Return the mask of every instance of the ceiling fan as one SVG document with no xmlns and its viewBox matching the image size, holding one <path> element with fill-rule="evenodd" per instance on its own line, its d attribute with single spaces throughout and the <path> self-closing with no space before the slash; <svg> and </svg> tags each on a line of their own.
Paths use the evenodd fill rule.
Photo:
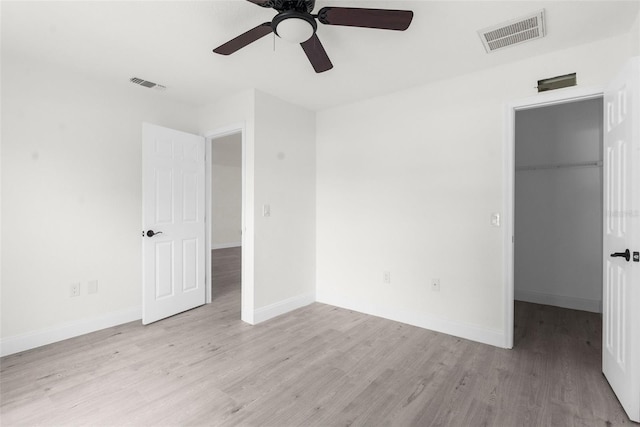
<svg viewBox="0 0 640 427">
<path fill-rule="evenodd" d="M 316 20 L 323 24 L 404 31 L 409 27 L 413 17 L 413 12 L 405 10 L 375 9 L 340 7 L 324 7 L 315 15 L 311 13 L 315 6 L 315 0 L 246 0 L 262 7 L 275 9 L 278 13 L 271 22 L 266 22 L 259 25 L 214 49 L 213 52 L 224 55 L 229 55 L 273 32 L 281 38 L 291 42 L 300 44 L 314 69 L 318 73 L 330 70 L 333 66 L 316 33 L 317 27 Z"/>
</svg>

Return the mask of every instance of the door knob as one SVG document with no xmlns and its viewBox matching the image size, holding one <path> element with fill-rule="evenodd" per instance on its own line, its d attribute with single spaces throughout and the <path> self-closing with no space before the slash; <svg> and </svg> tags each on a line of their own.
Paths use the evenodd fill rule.
<svg viewBox="0 0 640 427">
<path fill-rule="evenodd" d="M 626 261 L 629 261 L 631 257 L 630 250 L 626 248 L 625 252 L 617 252 L 610 255 L 612 257 L 621 257 L 625 258 Z"/>
<path fill-rule="evenodd" d="M 148 230 L 146 233 L 146 234 L 148 237 L 152 237 L 157 234 L 162 234 L 161 230 L 160 232 L 155 232 L 152 230 Z"/>
</svg>

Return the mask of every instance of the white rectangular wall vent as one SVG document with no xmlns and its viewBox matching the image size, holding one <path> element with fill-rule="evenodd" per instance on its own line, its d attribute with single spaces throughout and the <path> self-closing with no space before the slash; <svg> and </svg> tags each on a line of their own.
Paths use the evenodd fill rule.
<svg viewBox="0 0 640 427">
<path fill-rule="evenodd" d="M 136 77 L 132 77 L 131 79 L 130 77 L 130 82 L 131 82 L 138 85 L 149 88 L 153 88 L 157 90 L 165 90 L 166 88 L 165 86 L 157 84 L 153 82 L 147 81 Z"/>
<path fill-rule="evenodd" d="M 477 31 L 485 48 L 488 53 L 504 48 L 544 37 L 546 35 L 545 14 L 545 10 L 544 9 L 526 16 L 491 27 Z"/>
</svg>

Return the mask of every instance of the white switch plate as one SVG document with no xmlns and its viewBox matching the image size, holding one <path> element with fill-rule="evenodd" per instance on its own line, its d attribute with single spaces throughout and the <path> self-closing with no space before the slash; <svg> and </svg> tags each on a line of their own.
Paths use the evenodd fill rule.
<svg viewBox="0 0 640 427">
<path fill-rule="evenodd" d="M 495 227 L 499 227 L 500 225 L 500 213 L 492 213 L 491 216 L 491 225 Z"/>
<path fill-rule="evenodd" d="M 432 291 L 437 292 L 441 291 L 440 290 L 440 279 L 438 278 L 434 278 L 436 279 L 432 279 L 431 284 Z"/>
<path fill-rule="evenodd" d="M 270 217 L 270 205 L 268 204 L 264 204 L 263 207 L 263 217 Z"/>
<path fill-rule="evenodd" d="M 386 271 L 383 274 L 383 282 L 386 284 L 390 284 L 391 282 L 391 277 L 390 272 Z"/>
</svg>

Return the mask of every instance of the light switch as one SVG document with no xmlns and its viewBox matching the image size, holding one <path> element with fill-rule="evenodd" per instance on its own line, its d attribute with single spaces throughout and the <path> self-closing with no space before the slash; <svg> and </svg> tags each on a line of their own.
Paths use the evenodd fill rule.
<svg viewBox="0 0 640 427">
<path fill-rule="evenodd" d="M 263 207 L 263 217 L 270 217 L 270 205 L 268 204 L 264 204 Z"/>
<path fill-rule="evenodd" d="M 500 225 L 500 214 L 498 213 L 492 213 L 491 216 L 491 225 L 495 227 L 499 227 Z"/>
</svg>

